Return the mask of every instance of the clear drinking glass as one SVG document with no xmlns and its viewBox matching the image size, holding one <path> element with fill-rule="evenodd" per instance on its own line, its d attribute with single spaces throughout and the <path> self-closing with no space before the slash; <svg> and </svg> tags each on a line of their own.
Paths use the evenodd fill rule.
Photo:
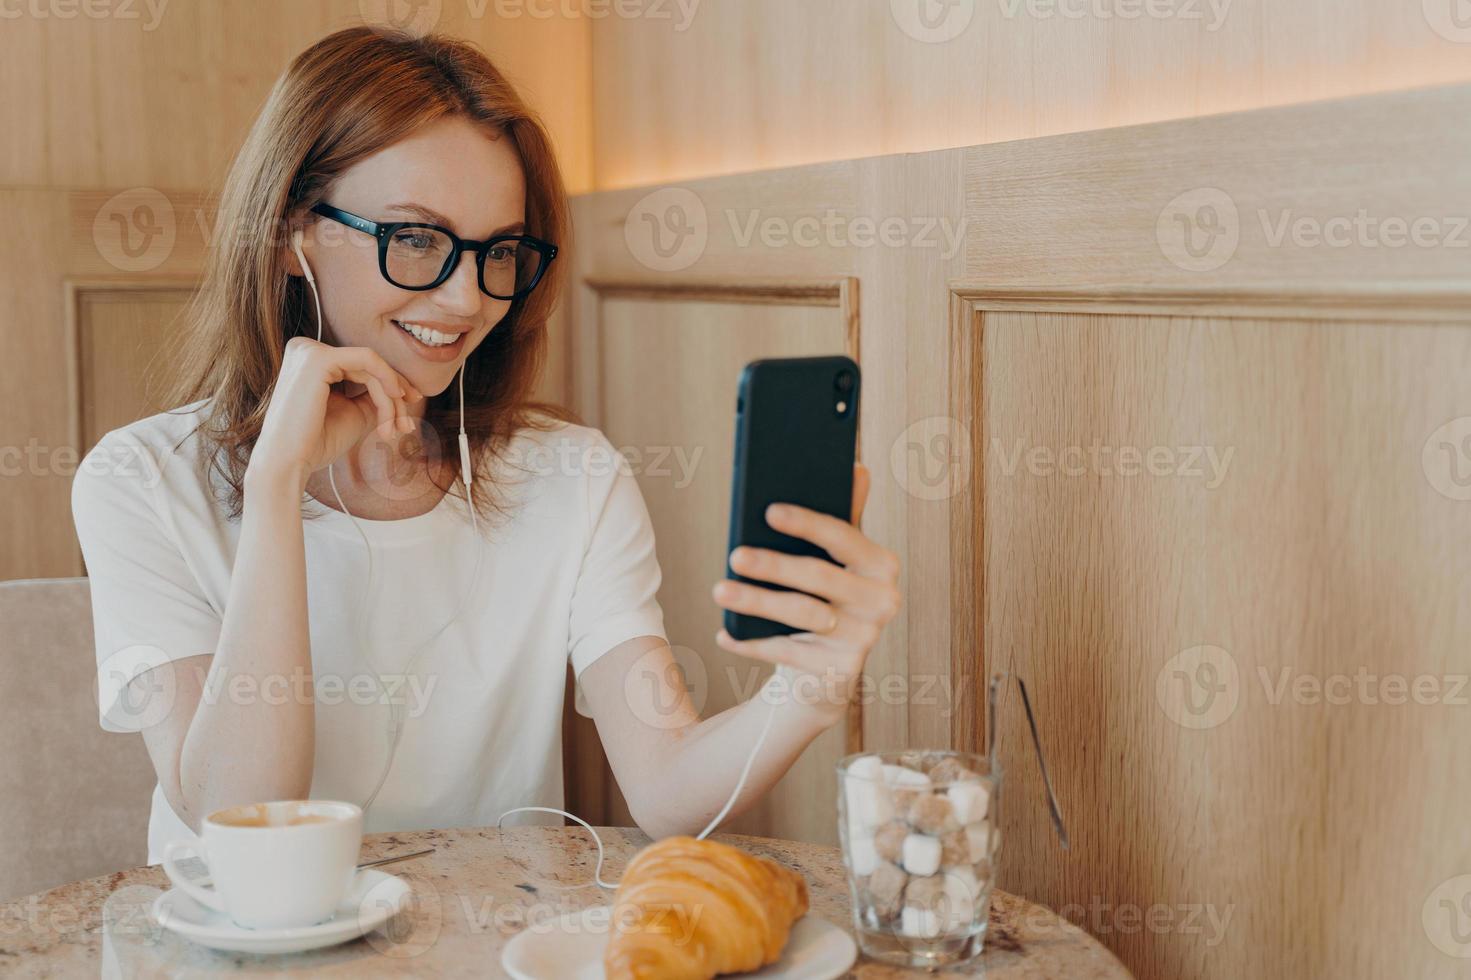
<svg viewBox="0 0 1471 980">
<path fill-rule="evenodd" d="M 956 964 L 979 955 L 983 948 L 1000 839 L 997 821 L 1001 772 L 983 756 L 949 751 L 908 751 L 893 753 L 864 753 L 846 757 L 837 765 L 839 830 L 850 886 L 855 930 L 862 953 L 875 960 L 892 965 L 926 968 Z"/>
</svg>

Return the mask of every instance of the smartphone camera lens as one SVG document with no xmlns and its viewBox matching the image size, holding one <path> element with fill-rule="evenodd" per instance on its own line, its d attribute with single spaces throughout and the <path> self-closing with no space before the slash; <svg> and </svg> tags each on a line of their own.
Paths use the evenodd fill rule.
<svg viewBox="0 0 1471 980">
<path fill-rule="evenodd" d="M 841 418 L 848 418 L 852 411 L 852 400 L 849 396 L 854 389 L 856 380 L 854 373 L 848 369 L 842 369 L 834 377 L 834 387 L 837 393 L 834 409 L 837 416 Z"/>
</svg>

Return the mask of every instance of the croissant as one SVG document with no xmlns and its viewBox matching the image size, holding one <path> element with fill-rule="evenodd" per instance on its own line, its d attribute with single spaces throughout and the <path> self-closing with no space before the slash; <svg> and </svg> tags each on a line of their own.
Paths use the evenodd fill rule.
<svg viewBox="0 0 1471 980">
<path fill-rule="evenodd" d="M 668 837 L 644 848 L 629 863 L 614 897 L 613 931 L 603 957 L 607 980 L 708 980 L 720 974 L 754 970 L 779 960 L 792 926 L 809 909 L 806 879 L 791 869 L 725 844 L 683 836 Z"/>
</svg>

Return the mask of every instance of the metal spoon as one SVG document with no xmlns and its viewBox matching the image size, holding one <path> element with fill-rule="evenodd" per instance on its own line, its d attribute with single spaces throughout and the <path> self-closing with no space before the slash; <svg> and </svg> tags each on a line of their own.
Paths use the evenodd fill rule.
<svg viewBox="0 0 1471 980">
<path fill-rule="evenodd" d="M 431 847 L 418 851 L 361 863 L 356 866 L 358 870 L 392 864 L 433 853 L 435 849 Z"/>
<path fill-rule="evenodd" d="M 1019 675 L 1016 679 L 1020 690 L 1046 794 L 1052 821 L 1063 850 L 1070 850 L 1070 841 L 1048 772 L 1032 707 L 1025 684 Z"/>
<path fill-rule="evenodd" d="M 1014 676 L 1020 691 L 1037 760 L 1043 781 L 1050 817 L 1061 846 L 1065 850 L 1070 850 L 1070 841 L 1061 810 L 1050 779 L 1030 698 L 1022 678 L 1007 671 L 994 674 L 989 682 L 987 713 L 987 742 L 986 749 L 991 768 L 995 771 L 997 750 L 996 729 L 997 707 L 999 689 L 1008 677 Z"/>
<path fill-rule="evenodd" d="M 435 849 L 431 847 L 419 851 L 383 858 L 361 863 L 356 865 L 357 870 L 392 864 L 433 853 Z M 207 876 L 197 879 L 190 879 L 192 883 L 204 887 L 212 884 L 212 879 Z"/>
</svg>

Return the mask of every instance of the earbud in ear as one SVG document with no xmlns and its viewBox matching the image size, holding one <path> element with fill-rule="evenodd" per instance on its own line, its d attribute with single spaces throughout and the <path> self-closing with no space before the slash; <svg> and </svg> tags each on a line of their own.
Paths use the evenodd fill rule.
<svg viewBox="0 0 1471 980">
<path fill-rule="evenodd" d="M 302 248 L 302 241 L 303 237 L 301 229 L 296 229 L 293 233 L 292 246 L 308 282 L 314 285 L 315 281 L 310 266 L 305 257 Z"/>
<path fill-rule="evenodd" d="M 321 343 L 323 330 L 320 297 L 311 268 L 304 255 L 302 248 L 303 235 L 301 229 L 297 229 L 293 232 L 292 241 L 292 248 L 300 264 L 313 296 L 315 317 L 317 328 L 317 341 Z"/>
</svg>

